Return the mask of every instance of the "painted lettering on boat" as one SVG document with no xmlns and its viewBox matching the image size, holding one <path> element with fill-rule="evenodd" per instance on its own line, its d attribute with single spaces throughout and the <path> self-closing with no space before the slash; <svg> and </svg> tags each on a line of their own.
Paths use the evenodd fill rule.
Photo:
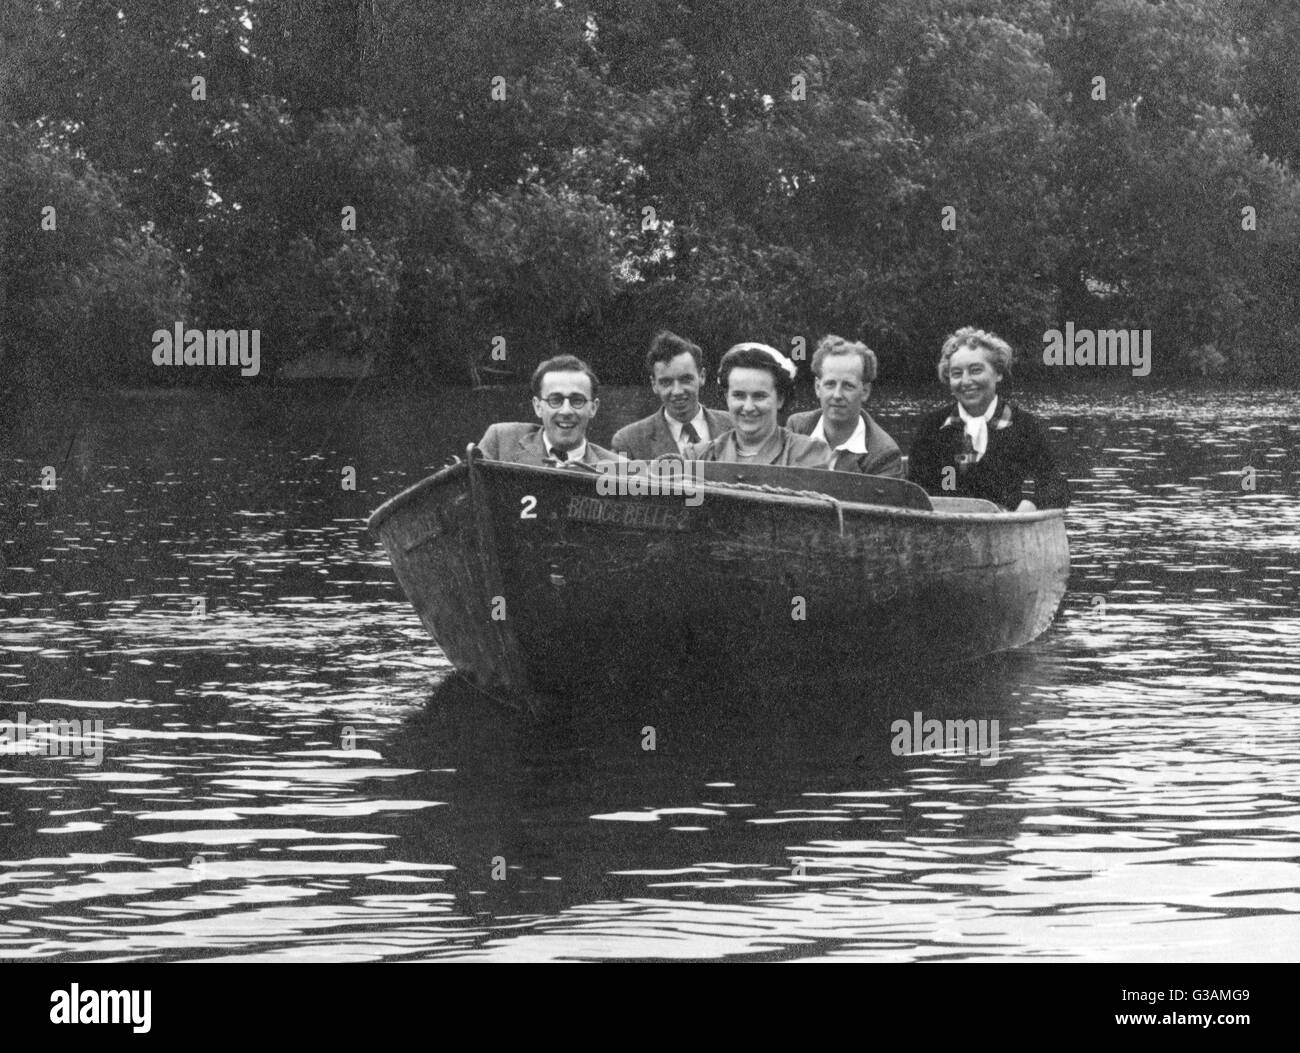
<svg viewBox="0 0 1300 1053">
<path fill-rule="evenodd" d="M 658 504 L 584 497 L 570 497 L 566 515 L 567 519 L 621 526 L 666 530 L 686 530 L 689 512 Z"/>
</svg>

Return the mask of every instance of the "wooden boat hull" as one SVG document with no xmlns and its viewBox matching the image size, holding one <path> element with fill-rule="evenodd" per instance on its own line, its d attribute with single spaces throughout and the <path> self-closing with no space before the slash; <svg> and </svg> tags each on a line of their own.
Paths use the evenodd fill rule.
<svg viewBox="0 0 1300 1053">
<path fill-rule="evenodd" d="M 697 495 L 602 496 L 591 473 L 478 460 L 451 466 L 393 498 L 371 516 L 402 586 L 425 626 L 459 671 L 487 690 L 564 693 L 610 684 L 636 689 L 662 684 L 669 673 L 759 683 L 857 680 L 900 665 L 956 662 L 1023 645 L 1049 626 L 1065 590 L 1070 558 L 1061 511 L 1018 514 L 942 510 L 936 511 L 853 502 L 839 473 L 719 466 L 714 472 L 755 482 L 835 478 L 838 499 L 705 483 Z M 910 483 L 860 478 L 878 500 L 914 501 Z M 953 500 L 951 510 L 993 506 Z"/>
</svg>

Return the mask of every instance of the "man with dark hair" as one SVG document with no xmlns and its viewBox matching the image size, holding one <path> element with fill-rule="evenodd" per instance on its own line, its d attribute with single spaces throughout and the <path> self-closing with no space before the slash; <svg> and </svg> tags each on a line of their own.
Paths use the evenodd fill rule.
<svg viewBox="0 0 1300 1053">
<path fill-rule="evenodd" d="M 734 421 L 728 413 L 701 407 L 698 395 L 706 375 L 702 350 L 698 346 L 669 331 L 662 331 L 654 337 L 645 360 L 652 388 L 663 404 L 653 415 L 623 427 L 615 434 L 611 445 L 616 452 L 634 460 L 651 460 L 662 455 L 680 454 L 690 445 L 709 441 L 734 428 Z"/>
<path fill-rule="evenodd" d="M 597 377 L 586 363 L 572 355 L 561 355 L 542 362 L 532 376 L 533 406 L 541 426 L 522 423 L 497 423 L 490 425 L 478 445 L 487 459 L 535 465 L 560 466 L 578 462 L 593 465 L 599 461 L 616 459 L 613 453 L 586 440 L 586 432 L 599 407 Z"/>
<path fill-rule="evenodd" d="M 864 409 L 877 373 L 876 355 L 864 344 L 829 335 L 819 342 L 813 358 L 813 369 L 821 409 L 790 415 L 785 426 L 796 433 L 822 439 L 835 451 L 834 470 L 901 478 L 904 474 L 900 448 Z"/>
</svg>

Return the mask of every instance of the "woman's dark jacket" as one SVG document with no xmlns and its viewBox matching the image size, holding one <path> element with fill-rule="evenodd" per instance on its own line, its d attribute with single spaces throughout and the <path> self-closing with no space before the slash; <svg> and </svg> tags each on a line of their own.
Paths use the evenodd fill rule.
<svg viewBox="0 0 1300 1053">
<path fill-rule="evenodd" d="M 965 430 L 955 402 L 924 416 L 916 430 L 909 452 L 908 478 L 932 495 L 984 498 L 1013 511 L 1023 499 L 1031 499 L 1038 508 L 1065 508 L 1071 497 L 1068 482 L 1057 467 L 1040 424 L 1031 414 L 999 398 L 1000 406 L 988 426 L 988 443 L 984 456 L 971 466 L 959 467 L 958 455 L 963 451 Z"/>
</svg>

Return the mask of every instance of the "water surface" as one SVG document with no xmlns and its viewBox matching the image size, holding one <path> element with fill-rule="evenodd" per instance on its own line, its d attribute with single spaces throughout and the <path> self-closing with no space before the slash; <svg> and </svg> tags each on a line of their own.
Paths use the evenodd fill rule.
<svg viewBox="0 0 1300 1053">
<path fill-rule="evenodd" d="M 374 506 L 440 465 L 494 419 L 526 419 L 520 392 L 362 392 L 313 389 L 107 394 L 18 408 L 0 423 L 0 718 L 103 720 L 104 757 L 0 755 L 0 958 L 65 960 L 820 959 L 1293 960 L 1300 956 L 1300 502 L 1292 392 L 1167 390 L 1016 395 L 1044 421 L 1073 485 L 1071 586 L 1055 625 L 1031 647 L 954 670 L 928 671 L 833 697 L 760 697 L 723 685 L 676 698 L 632 685 L 620 696 L 576 699 L 540 720 L 516 715 L 458 681 L 409 608 L 364 520 Z M 892 754 L 890 722 L 914 714 L 999 721 L 1000 757 Z M 647 390 L 606 390 L 595 440 L 650 409 Z M 901 442 L 933 393 L 890 394 L 875 415 Z M 56 468 L 57 489 L 40 488 L 43 467 Z"/>
</svg>

